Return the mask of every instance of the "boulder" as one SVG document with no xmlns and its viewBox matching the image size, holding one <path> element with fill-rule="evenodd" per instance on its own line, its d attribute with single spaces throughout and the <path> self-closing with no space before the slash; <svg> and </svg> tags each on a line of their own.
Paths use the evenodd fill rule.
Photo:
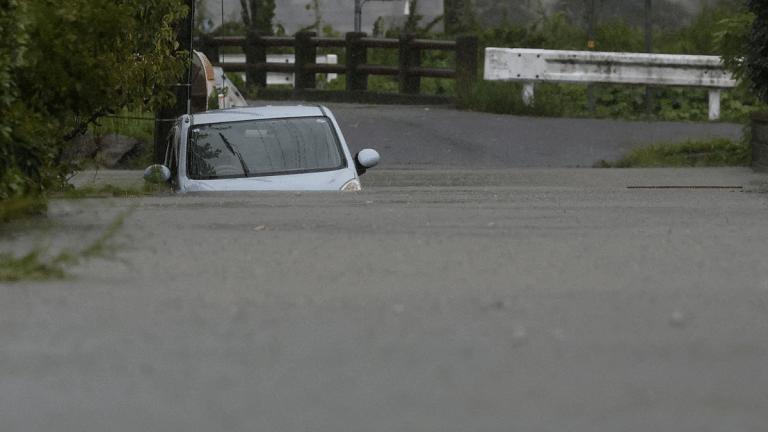
<svg viewBox="0 0 768 432">
<path fill-rule="evenodd" d="M 114 168 L 124 156 L 140 143 L 140 139 L 134 138 L 112 133 L 101 138 L 98 143 L 99 151 L 95 158 L 96 163 L 106 168 Z"/>
<path fill-rule="evenodd" d="M 64 162 L 70 162 L 77 166 L 83 160 L 92 158 L 99 149 L 96 138 L 90 133 L 87 132 L 83 134 L 79 134 L 72 139 L 69 146 L 62 151 L 61 160 Z"/>
</svg>

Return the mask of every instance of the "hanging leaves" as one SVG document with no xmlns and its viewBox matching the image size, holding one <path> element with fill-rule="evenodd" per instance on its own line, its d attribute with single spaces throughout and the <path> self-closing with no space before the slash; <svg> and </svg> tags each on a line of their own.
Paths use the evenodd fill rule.
<svg viewBox="0 0 768 432">
<path fill-rule="evenodd" d="M 50 189 L 67 174 L 68 168 L 57 164 L 58 155 L 71 131 L 84 127 L 90 121 L 126 106 L 153 109 L 168 103 L 172 98 L 171 85 L 177 82 L 183 72 L 188 57 L 187 53 L 178 52 L 174 25 L 189 12 L 182 0 L 1 0 L 0 5 L 0 200 L 11 195 Z"/>
</svg>

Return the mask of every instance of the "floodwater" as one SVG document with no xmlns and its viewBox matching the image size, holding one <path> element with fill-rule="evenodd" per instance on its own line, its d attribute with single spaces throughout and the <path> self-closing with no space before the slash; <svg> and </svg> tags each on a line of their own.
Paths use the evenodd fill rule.
<svg viewBox="0 0 768 432">
<path fill-rule="evenodd" d="M 2 235 L 0 249 L 17 253 L 43 245 L 53 254 L 64 248 L 79 248 L 102 235 L 117 216 L 128 211 L 124 228 L 107 244 L 119 246 L 111 256 L 90 258 L 69 269 L 75 280 L 0 284 L 0 416 L 7 431 L 252 430 L 483 431 L 535 430 L 546 431 L 759 431 L 768 423 L 768 313 L 767 178 L 746 168 L 664 170 L 532 169 L 479 170 L 391 168 L 366 173 L 360 193 L 270 193 L 106 198 L 53 202 L 46 223 L 24 234 Z"/>
</svg>

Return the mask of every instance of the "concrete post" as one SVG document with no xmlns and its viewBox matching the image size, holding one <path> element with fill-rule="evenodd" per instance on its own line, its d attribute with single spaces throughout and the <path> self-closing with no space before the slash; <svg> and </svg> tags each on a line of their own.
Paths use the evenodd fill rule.
<svg viewBox="0 0 768 432">
<path fill-rule="evenodd" d="M 709 120 L 712 121 L 719 119 L 720 113 L 720 105 L 721 89 L 717 88 L 709 89 Z"/>
<path fill-rule="evenodd" d="M 524 82 L 523 85 L 522 97 L 524 102 L 527 107 L 532 104 L 534 100 L 534 94 L 535 84 L 532 82 Z"/>
</svg>

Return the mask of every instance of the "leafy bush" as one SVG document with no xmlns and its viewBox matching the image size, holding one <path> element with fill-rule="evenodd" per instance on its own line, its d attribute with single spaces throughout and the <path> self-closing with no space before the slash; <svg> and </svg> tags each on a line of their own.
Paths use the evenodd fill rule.
<svg viewBox="0 0 768 432">
<path fill-rule="evenodd" d="M 556 13 L 552 15 L 543 17 L 538 27 L 538 38 L 540 41 L 540 48 L 544 49 L 559 50 L 583 50 L 587 44 L 587 33 L 586 29 L 581 28 L 568 21 L 563 14 Z"/>
<path fill-rule="evenodd" d="M 645 52 L 645 39 L 644 30 L 637 27 L 632 27 L 623 21 L 614 21 L 616 22 L 601 23 L 595 27 L 596 50 L 610 52 Z"/>
<path fill-rule="evenodd" d="M 0 11 L 0 140 L 0 201 L 12 197 L 47 192 L 60 186 L 73 168 L 59 162 L 59 155 L 69 139 L 97 119 L 125 107 L 153 110 L 168 103 L 174 98 L 170 84 L 178 81 L 187 61 L 186 53 L 176 53 L 176 38 L 173 26 L 188 11 L 181 0 L 126 0 L 118 2 L 111 0 L 4 0 Z"/>
<path fill-rule="evenodd" d="M 721 2 L 713 7 L 704 7 L 696 17 L 693 23 L 689 26 L 658 33 L 655 36 L 654 44 L 658 52 L 672 54 L 701 55 L 722 55 L 723 53 L 718 41 L 718 34 L 723 31 L 729 20 L 740 15 L 743 11 L 740 7 L 731 2 Z"/>
<path fill-rule="evenodd" d="M 768 3 L 761 0 L 749 0 L 748 5 L 749 11 L 755 16 L 750 29 L 746 32 L 744 41 L 746 48 L 744 68 L 745 66 L 745 74 L 751 85 L 751 87 L 762 101 L 768 102 Z"/>
</svg>

